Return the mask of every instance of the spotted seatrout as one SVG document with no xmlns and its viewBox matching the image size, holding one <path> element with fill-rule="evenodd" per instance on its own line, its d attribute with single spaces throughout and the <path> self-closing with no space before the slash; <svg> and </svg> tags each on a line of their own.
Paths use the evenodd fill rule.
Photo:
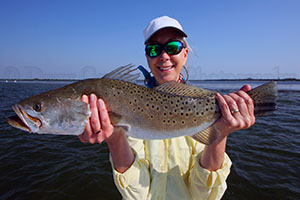
<svg viewBox="0 0 300 200">
<path fill-rule="evenodd" d="M 169 82 L 152 89 L 129 82 L 137 78 L 137 75 L 132 73 L 136 69 L 131 66 L 125 66 L 119 68 L 99 79 L 87 79 L 44 93 L 25 99 L 12 106 L 17 115 L 8 119 L 9 124 L 17 128 L 30 132 L 42 134 L 46 133 L 68 135 L 78 135 L 82 133 L 91 113 L 88 105 L 82 102 L 81 98 L 83 94 L 89 95 L 93 93 L 106 102 L 112 124 L 125 129 L 128 136 L 143 139 L 163 139 L 184 136 L 192 136 L 196 134 L 202 137 L 197 137 L 203 144 L 209 144 L 213 141 L 211 140 L 208 132 L 203 130 L 213 124 L 220 116 L 220 111 L 215 96 L 215 92 L 188 85 L 175 82 Z M 253 90 L 248 93 L 254 100 L 256 116 L 275 110 L 276 102 L 277 91 L 275 82 L 270 82 Z"/>
</svg>

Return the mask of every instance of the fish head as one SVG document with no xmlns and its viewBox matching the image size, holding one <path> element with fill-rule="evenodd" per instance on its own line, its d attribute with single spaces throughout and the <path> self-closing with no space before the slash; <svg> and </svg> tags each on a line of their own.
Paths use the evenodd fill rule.
<svg viewBox="0 0 300 200">
<path fill-rule="evenodd" d="M 13 109 L 17 115 L 9 118 L 8 123 L 14 127 L 29 132 L 43 134 L 48 133 L 52 134 L 69 135 L 79 135 L 84 131 L 85 125 L 89 119 L 91 113 L 89 107 L 89 105 L 81 101 L 79 97 L 75 98 L 63 96 L 39 95 L 30 97 L 17 103 L 12 106 Z"/>
</svg>

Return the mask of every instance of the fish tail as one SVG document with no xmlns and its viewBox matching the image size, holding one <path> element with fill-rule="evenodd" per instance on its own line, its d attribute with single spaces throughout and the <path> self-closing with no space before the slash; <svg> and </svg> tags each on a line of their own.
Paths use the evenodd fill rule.
<svg viewBox="0 0 300 200">
<path fill-rule="evenodd" d="M 277 91 L 277 84 L 275 81 L 271 81 L 255 88 L 252 90 L 248 92 L 247 92 L 252 99 L 253 99 L 255 108 L 254 112 L 255 116 L 262 116 L 267 115 L 273 113 L 273 111 L 275 111 L 277 107 L 276 105 Z"/>
</svg>

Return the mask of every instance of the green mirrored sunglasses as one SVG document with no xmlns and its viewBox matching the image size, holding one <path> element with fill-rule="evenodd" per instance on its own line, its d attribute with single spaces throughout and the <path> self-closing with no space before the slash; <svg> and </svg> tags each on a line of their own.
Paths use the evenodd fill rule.
<svg viewBox="0 0 300 200">
<path fill-rule="evenodd" d="M 180 53 L 185 46 L 182 41 L 172 41 L 164 44 L 150 44 L 146 45 L 145 50 L 147 55 L 151 58 L 152 58 L 156 57 L 160 55 L 163 49 L 167 54 L 171 55 L 175 55 Z"/>
</svg>

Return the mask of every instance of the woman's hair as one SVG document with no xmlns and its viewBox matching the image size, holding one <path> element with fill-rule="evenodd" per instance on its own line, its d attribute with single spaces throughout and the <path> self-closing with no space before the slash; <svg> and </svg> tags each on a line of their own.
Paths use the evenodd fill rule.
<svg viewBox="0 0 300 200">
<path fill-rule="evenodd" d="M 185 64 L 183 67 L 183 68 L 185 71 L 185 75 L 182 74 L 182 75 L 187 83 L 188 80 L 189 78 L 189 72 L 187 67 L 186 66 Z M 182 41 L 184 45 L 186 49 L 187 48 L 192 51 L 192 50 L 186 39 L 186 37 L 184 37 L 183 36 Z"/>
</svg>

